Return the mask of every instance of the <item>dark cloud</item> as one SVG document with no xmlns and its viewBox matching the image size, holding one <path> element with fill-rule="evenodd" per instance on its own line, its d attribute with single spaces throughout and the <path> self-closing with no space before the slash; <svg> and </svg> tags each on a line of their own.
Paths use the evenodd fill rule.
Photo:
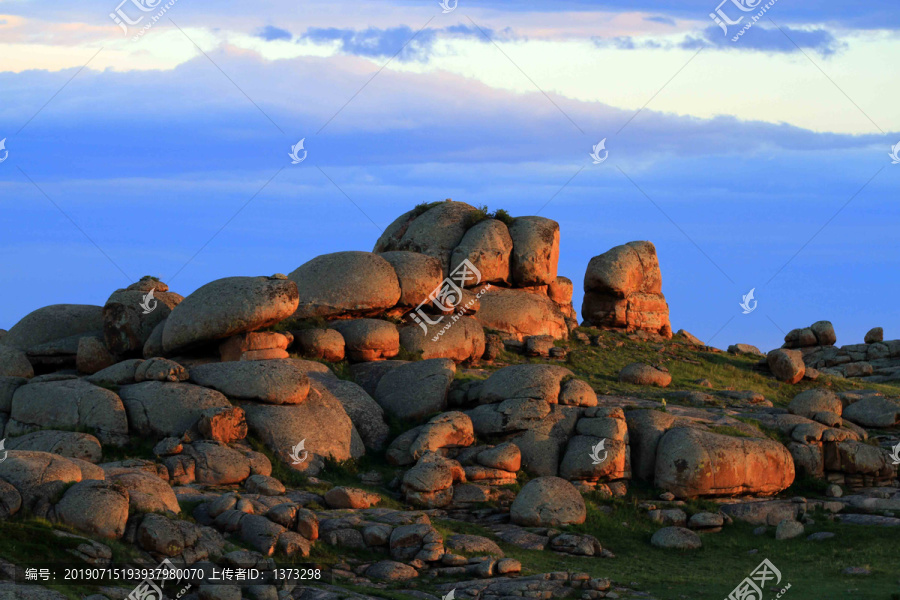
<svg viewBox="0 0 900 600">
<path fill-rule="evenodd" d="M 673 26 L 677 25 L 676 24 L 675 20 L 671 18 L 663 16 L 651 16 L 649 17 L 645 17 L 645 21 L 658 23 Z"/>
<path fill-rule="evenodd" d="M 290 40 L 294 36 L 288 31 L 274 26 L 268 25 L 256 34 L 256 36 L 269 41 L 279 40 L 283 39 Z"/>
<path fill-rule="evenodd" d="M 681 47 L 688 49 L 711 48 L 748 49 L 771 52 L 798 52 L 799 48 L 815 50 L 825 56 L 831 55 L 846 46 L 825 29 L 804 30 L 782 26 L 781 29 L 757 24 L 735 39 L 741 29 L 742 24 L 729 26 L 727 35 L 718 26 L 712 26 L 704 30 L 699 37 L 691 36 L 681 43 Z"/>
</svg>

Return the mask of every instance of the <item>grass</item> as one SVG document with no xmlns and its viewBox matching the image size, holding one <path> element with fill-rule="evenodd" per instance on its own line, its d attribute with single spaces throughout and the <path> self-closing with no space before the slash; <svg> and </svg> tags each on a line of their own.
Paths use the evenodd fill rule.
<svg viewBox="0 0 900 600">
<path fill-rule="evenodd" d="M 581 327 L 579 331 L 598 338 L 599 346 L 589 345 L 573 340 L 566 340 L 558 344 L 569 350 L 565 365 L 578 377 L 587 381 L 598 394 L 628 396 L 658 400 L 666 399 L 671 405 L 677 402 L 666 396 L 671 390 L 711 392 L 710 388 L 700 385 L 699 381 L 705 379 L 712 383 L 712 389 L 725 390 L 751 390 L 761 393 L 777 406 L 786 406 L 795 395 L 804 390 L 826 386 L 837 392 L 850 390 L 873 389 L 893 397 L 900 395 L 900 387 L 821 375 L 817 381 L 804 380 L 794 385 L 779 382 L 769 375 L 754 368 L 758 361 L 758 357 L 706 351 L 678 340 L 648 341 L 633 339 L 626 334 Z M 650 388 L 618 381 L 618 374 L 621 369 L 634 362 L 642 362 L 666 367 L 674 380 L 668 388 Z M 501 361 L 486 368 L 498 368 L 506 364 L 543 363 L 548 361 L 504 352 Z"/>
<path fill-rule="evenodd" d="M 585 524 L 560 529 L 594 535 L 603 546 L 616 554 L 615 560 L 561 555 L 548 551 L 530 551 L 496 540 L 506 555 L 521 561 L 524 575 L 557 571 L 587 572 L 593 577 L 607 577 L 618 583 L 649 593 L 660 600 L 722 600 L 767 557 L 782 573 L 782 586 L 789 582 L 793 585 L 785 600 L 821 600 L 827 598 L 852 598 L 856 600 L 886 600 L 899 591 L 896 570 L 895 533 L 889 528 L 852 526 L 827 522 L 822 515 L 815 515 L 816 525 L 807 526 L 804 536 L 791 540 L 775 541 L 773 527 L 762 537 L 752 534 L 754 526 L 740 522 L 727 526 L 722 533 L 701 534 L 703 549 L 687 552 L 657 549 L 650 544 L 650 538 L 659 527 L 648 520 L 635 498 L 602 501 L 589 496 L 587 502 L 588 515 Z M 473 524 L 447 520 L 434 520 L 436 527 L 445 537 L 455 532 L 493 537 L 488 530 Z M 859 578 L 842 575 L 843 568 L 868 565 L 873 570 L 870 576 Z M 698 500 L 681 507 L 689 513 L 717 508 L 714 502 Z M 837 537 L 821 542 L 808 542 L 805 536 L 820 531 L 834 532 Z M 600 510 L 601 506 L 613 507 L 609 515 Z M 774 591 L 763 598 L 775 597 Z"/>
</svg>

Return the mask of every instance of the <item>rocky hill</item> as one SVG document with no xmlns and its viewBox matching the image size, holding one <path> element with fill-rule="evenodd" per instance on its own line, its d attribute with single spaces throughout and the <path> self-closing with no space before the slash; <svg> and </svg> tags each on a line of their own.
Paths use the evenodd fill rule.
<svg viewBox="0 0 900 600">
<path fill-rule="evenodd" d="M 572 303 L 573 281 L 558 274 L 560 228 L 552 219 L 507 214 L 448 200 L 416 207 L 393 221 L 369 252 L 351 251 L 317 256 L 286 275 L 216 279 L 183 298 L 152 277 L 113 292 L 102 306 L 60 304 L 37 309 L 0 335 L 0 424 L 5 442 L 0 466 L 0 598 L 124 598 L 158 584 L 169 597 L 187 600 L 390 598 L 720 598 L 751 584 L 772 597 L 788 588 L 789 598 L 885 598 L 898 591 L 894 540 L 900 521 L 900 386 L 900 341 L 885 341 L 878 327 L 860 344 L 840 347 L 827 320 L 788 333 L 784 346 L 766 353 L 745 344 L 713 349 L 682 329 L 673 335 L 656 250 L 650 241 L 632 241 L 603 252 L 586 264 L 581 322 Z M 95 582 L 40 578 L 41 567 L 132 568 Z M 137 569 L 196 569 L 165 585 Z M 248 581 L 250 568 L 264 575 Z"/>
</svg>

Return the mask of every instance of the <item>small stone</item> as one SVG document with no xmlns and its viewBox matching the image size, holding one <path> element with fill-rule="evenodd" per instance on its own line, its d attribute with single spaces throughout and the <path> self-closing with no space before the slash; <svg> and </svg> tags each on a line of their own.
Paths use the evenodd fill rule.
<svg viewBox="0 0 900 600">
<path fill-rule="evenodd" d="M 866 567 L 848 567 L 843 570 L 843 574 L 848 575 L 855 576 L 859 575 L 863 576 L 871 574 L 871 570 Z"/>
<path fill-rule="evenodd" d="M 831 532 L 817 532 L 808 536 L 807 539 L 809 541 L 821 541 L 833 538 L 835 537 L 835 534 Z"/>
<path fill-rule="evenodd" d="M 661 500 L 666 501 L 672 501 L 675 499 L 675 495 L 670 492 L 663 492 L 659 497 Z"/>
<path fill-rule="evenodd" d="M 776 529 L 776 540 L 785 540 L 797 537 L 804 533 L 804 527 L 802 523 L 789 519 L 785 519 L 779 523 Z"/>
</svg>

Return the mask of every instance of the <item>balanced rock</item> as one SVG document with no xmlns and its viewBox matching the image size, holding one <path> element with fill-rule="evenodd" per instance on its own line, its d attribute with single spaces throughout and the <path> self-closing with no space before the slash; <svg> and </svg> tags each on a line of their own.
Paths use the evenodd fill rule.
<svg viewBox="0 0 900 600">
<path fill-rule="evenodd" d="M 629 331 L 641 330 L 667 337 L 672 337 L 667 304 L 661 290 L 662 279 L 655 247 L 650 241 L 636 241 L 619 246 L 591 259 L 586 271 L 584 281 L 585 294 L 582 309 L 582 316 L 586 324 L 602 328 Z"/>
<path fill-rule="evenodd" d="M 298 304 L 298 291 L 295 283 L 284 279 L 261 277 L 230 277 L 217 280 L 202 286 L 177 305 L 165 321 L 162 333 L 162 345 L 165 351 L 170 353 L 197 344 L 218 340 L 249 331 L 254 331 L 277 323 L 293 314 Z"/>
<path fill-rule="evenodd" d="M 331 326 L 342 335 L 345 342 L 346 357 L 354 361 L 370 361 L 386 359 L 398 355 L 400 348 L 399 332 L 394 324 L 385 320 L 365 318 L 334 322 Z"/>
<path fill-rule="evenodd" d="M 354 316 L 374 316 L 396 305 L 401 298 L 401 289 L 397 274 L 389 262 L 377 254 L 357 251 L 348 251 L 321 255 L 305 263 L 288 275 L 289 279 L 296 283 L 299 294 L 298 306 L 294 317 L 299 318 L 324 317 L 341 315 Z"/>
<path fill-rule="evenodd" d="M 875 327 L 867 332 L 864 338 L 864 343 L 869 344 L 878 343 L 883 341 L 883 327 Z"/>
</svg>

